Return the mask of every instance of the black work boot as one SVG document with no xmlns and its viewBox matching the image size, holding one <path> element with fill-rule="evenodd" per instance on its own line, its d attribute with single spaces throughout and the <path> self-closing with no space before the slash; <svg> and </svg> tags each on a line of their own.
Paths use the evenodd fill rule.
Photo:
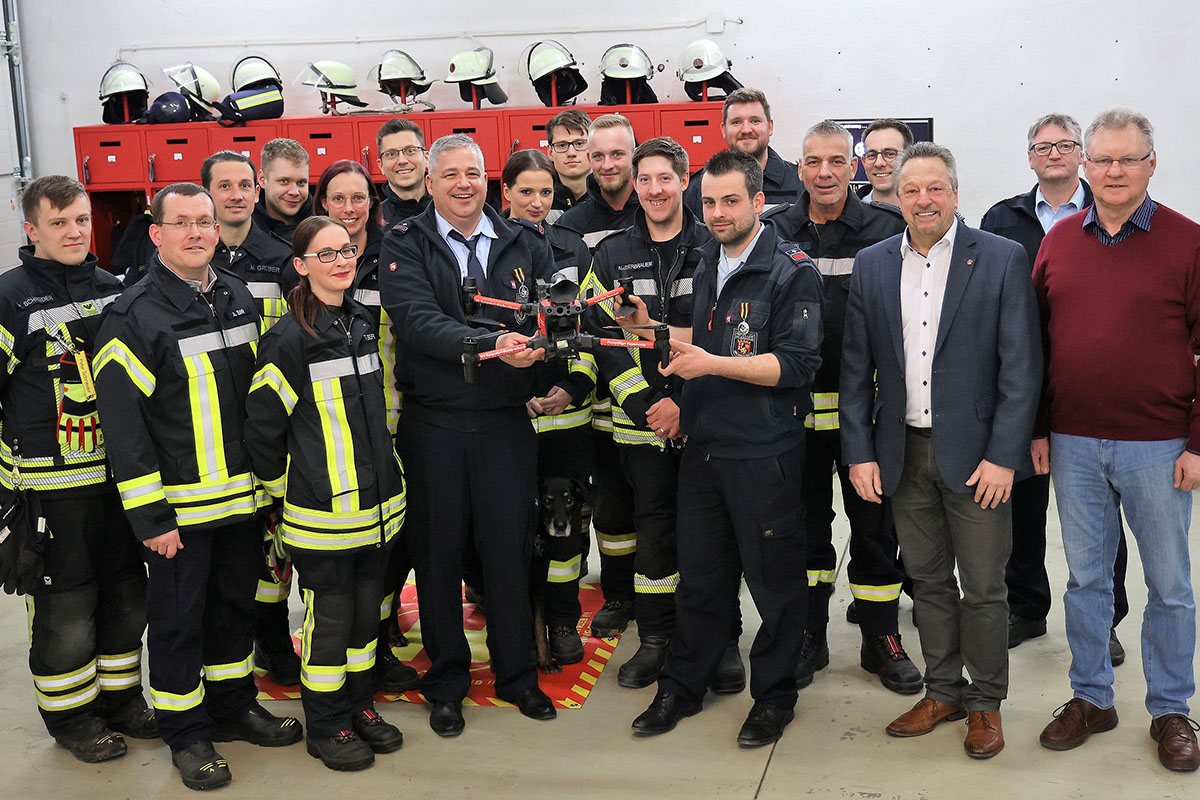
<svg viewBox="0 0 1200 800">
<path fill-rule="evenodd" d="M 565 665 L 578 663 L 584 659 L 585 650 L 575 625 L 552 625 L 549 631 L 549 645 L 552 654 L 559 664 Z"/>
<path fill-rule="evenodd" d="M 665 662 L 670 636 L 647 634 L 640 636 L 640 646 L 633 656 L 618 669 L 618 684 L 626 688 L 642 688 L 648 686 L 658 680 Z"/>
<path fill-rule="evenodd" d="M 609 638 L 617 636 L 626 630 L 629 622 L 635 618 L 635 607 L 634 600 L 606 600 L 601 608 L 593 618 L 590 629 L 591 636 L 599 638 Z"/>
<path fill-rule="evenodd" d="M 181 750 L 172 750 L 172 762 L 179 771 L 183 782 L 187 788 L 195 790 L 209 790 L 225 786 L 231 782 L 232 777 L 226 760 L 216 752 L 211 741 L 198 741 Z"/>
<path fill-rule="evenodd" d="M 297 743 L 303 736 L 303 730 L 299 720 L 293 717 L 278 717 L 268 712 L 259 703 L 255 703 L 235 718 L 218 726 L 212 740 L 221 742 L 236 741 L 247 741 L 263 747 L 281 747 Z"/>
<path fill-rule="evenodd" d="M 401 693 L 416 688 L 421 678 L 416 670 L 400 661 L 389 646 L 385 644 L 377 648 L 376 661 L 374 672 L 375 685 L 378 690 L 395 693 Z"/>
<path fill-rule="evenodd" d="M 709 687 L 712 691 L 721 694 L 732 694 L 742 692 L 746 685 L 746 670 L 741 658 L 737 640 L 733 640 L 729 644 L 722 655 L 716 671 L 710 680 Z"/>
<path fill-rule="evenodd" d="M 301 683 L 301 660 L 295 652 L 291 638 L 288 636 L 285 643 L 282 639 L 268 641 L 256 639 L 254 647 L 254 661 L 256 666 L 267 671 L 271 679 L 280 686 L 291 686 Z"/>
<path fill-rule="evenodd" d="M 803 637 L 800 657 L 796 671 L 797 689 L 801 689 L 813 683 L 815 672 L 825 668 L 829 663 L 829 650 L 825 631 L 811 631 L 805 630 Z"/>
<path fill-rule="evenodd" d="M 142 694 L 138 693 L 131 696 L 123 703 L 105 714 L 105 719 L 109 728 L 126 736 L 139 739 L 152 739 L 160 737 L 155 710 L 148 707 Z"/>
<path fill-rule="evenodd" d="M 373 752 L 381 754 L 393 752 L 400 749 L 403 744 L 403 736 L 401 731 L 395 726 L 385 721 L 372 707 L 361 711 L 353 717 L 352 724 L 355 732 L 363 742 L 367 744 Z"/>
<path fill-rule="evenodd" d="M 127 751 L 127 746 L 121 734 L 113 731 L 97 716 L 87 715 L 71 722 L 68 729 L 52 734 L 56 742 L 70 751 L 73 756 L 84 763 L 99 763 L 124 756 Z"/>
<path fill-rule="evenodd" d="M 919 692 L 924 687 L 923 676 L 913 663 L 903 648 L 899 634 L 875 636 L 863 636 L 860 651 L 860 663 L 863 669 L 878 675 L 882 684 L 891 691 L 903 694 L 913 694 Z"/>
<path fill-rule="evenodd" d="M 308 736 L 306 745 L 308 753 L 315 758 L 319 758 L 329 769 L 337 771 L 359 771 L 372 766 L 375 761 L 375 754 L 369 746 L 351 730 L 344 730 L 330 737 L 320 737 Z"/>
</svg>

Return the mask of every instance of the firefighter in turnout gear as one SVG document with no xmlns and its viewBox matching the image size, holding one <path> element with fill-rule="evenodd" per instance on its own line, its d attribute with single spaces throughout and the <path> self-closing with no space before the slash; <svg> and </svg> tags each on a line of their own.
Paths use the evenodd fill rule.
<svg viewBox="0 0 1200 800">
<path fill-rule="evenodd" d="M 285 278 L 291 265 L 291 247 L 270 233 L 252 217 L 260 192 L 255 180 L 255 167 L 249 158 L 237 152 L 226 150 L 210 156 L 201 165 L 201 183 L 213 198 L 220 235 L 213 262 L 243 279 L 257 303 L 261 334 L 286 314 Z M 292 685 L 300 681 L 300 664 L 291 641 L 287 603 L 291 587 L 291 564 L 274 543 L 273 529 L 278 519 L 264 509 L 260 514 L 264 554 L 256 595 L 255 659 L 259 667 L 265 668 L 277 684 Z"/>
<path fill-rule="evenodd" d="M 142 694 L 141 641 L 145 625 L 145 569 L 107 468 L 104 432 L 99 423 L 91 365 L 102 314 L 121 292 L 121 282 L 97 267 L 97 258 L 88 252 L 92 225 L 90 202 L 81 183 L 64 176 L 46 176 L 31 183 L 23 192 L 24 230 L 33 244 L 20 248 L 20 266 L 0 276 L 0 489 L 6 508 L 18 492 L 26 498 L 24 524 L 11 520 L 0 536 L 0 583 L 26 594 L 30 638 L 29 663 L 39 710 L 49 734 L 83 762 L 106 761 L 126 754 L 123 734 L 139 738 L 157 737 L 157 723 Z"/>
<path fill-rule="evenodd" d="M 226 761 L 214 750 L 212 741 L 244 740 L 267 747 L 298 742 L 303 732 L 297 719 L 273 717 L 257 703 L 252 671 L 254 597 L 262 538 L 254 519 L 259 499 L 243 439 L 245 401 L 253 375 L 258 326 L 254 299 L 240 278 L 210 265 L 219 235 L 211 197 L 196 184 L 166 186 L 153 198 L 151 234 L 159 250 L 146 276 L 111 305 L 99 332 L 95 365 L 100 416 L 122 434 L 109 440 L 109 457 L 123 505 L 148 564 L 147 602 L 151 697 L 162 733 L 186 787 L 212 789 L 232 780 Z"/>
<path fill-rule="evenodd" d="M 356 248 L 343 224 L 323 215 L 302 221 L 294 234 L 294 264 L 301 282 L 288 297 L 293 311 L 262 339 L 247 405 L 246 441 L 256 475 L 270 495 L 283 503 L 282 523 L 277 530 L 298 571 L 306 609 L 302 638 L 302 698 L 308 730 L 307 750 L 333 770 L 357 770 L 373 765 L 375 753 L 389 753 L 402 747 L 401 732 L 378 716 L 373 704 L 378 617 L 388 550 L 404 518 L 404 482 L 386 423 L 377 324 L 366 309 L 346 296 L 354 281 Z"/>
<path fill-rule="evenodd" d="M 612 396 L 613 437 L 625 479 L 633 488 L 633 518 L 638 532 L 634 580 L 640 648 L 619 670 L 618 683 L 629 688 L 645 687 L 658 679 L 675 624 L 674 592 L 678 583 L 675 536 L 677 480 L 681 438 L 675 394 L 680 387 L 678 379 L 666 382 L 658 372 L 658 362 L 640 349 L 603 348 L 596 353 L 601 382 L 607 385 Z M 647 141 L 638 147 L 633 157 L 634 182 L 640 204 L 632 227 L 605 239 L 597 249 L 585 289 L 601 293 L 616 287 L 619 278 L 632 280 L 634 304 L 650 323 L 665 322 L 686 339 L 692 316 L 692 279 L 700 257 L 698 248 L 712 238 L 682 203 L 688 172 L 688 155 L 676 142 L 664 137 Z M 606 327 L 617 326 L 617 303 L 599 303 L 585 317 L 591 332 L 604 336 Z M 744 685 L 744 671 L 728 690 L 739 691 Z M 626 330 L 624 336 L 637 339 L 637 330 Z"/>
<path fill-rule="evenodd" d="M 860 250 L 903 231 L 906 224 L 897 212 L 864 203 L 848 189 L 858 164 L 852 153 L 852 137 L 840 124 L 827 120 L 810 128 L 805 135 L 800 173 L 805 189 L 796 204 L 776 207 L 762 217 L 776 226 L 781 239 L 795 243 L 814 260 L 824 279 L 825 308 L 822 362 L 813 384 L 813 411 L 805 425 L 812 430 L 806 441 L 804 475 L 801 483 L 806 511 L 807 565 L 810 591 L 805 640 L 797 676 L 800 689 L 812 682 L 814 673 L 828 665 L 829 655 L 826 632 L 837 557 L 832 544 L 833 500 L 832 467 L 836 464 L 850 530 L 850 559 L 847 570 L 862 637 L 860 659 L 861 667 L 879 676 L 884 687 L 905 694 L 921 691 L 922 678 L 902 647 L 898 627 L 898 600 L 905 577 L 897 559 L 897 545 L 888 499 L 879 504 L 863 501 L 849 482 L 849 467 L 841 463 L 837 402 L 844 316 L 854 258 Z"/>
</svg>

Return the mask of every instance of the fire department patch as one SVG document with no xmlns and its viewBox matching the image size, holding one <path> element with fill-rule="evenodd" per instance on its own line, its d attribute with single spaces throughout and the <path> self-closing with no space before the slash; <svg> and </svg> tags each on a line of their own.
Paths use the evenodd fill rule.
<svg viewBox="0 0 1200 800">
<path fill-rule="evenodd" d="M 394 262 L 394 261 L 389 263 L 388 267 L 389 271 L 394 272 L 396 271 L 398 266 L 397 262 Z"/>
<path fill-rule="evenodd" d="M 739 331 L 734 334 L 731 344 L 731 355 L 736 356 L 751 356 L 757 354 L 758 334 L 757 332 L 750 331 L 743 333 Z"/>
</svg>

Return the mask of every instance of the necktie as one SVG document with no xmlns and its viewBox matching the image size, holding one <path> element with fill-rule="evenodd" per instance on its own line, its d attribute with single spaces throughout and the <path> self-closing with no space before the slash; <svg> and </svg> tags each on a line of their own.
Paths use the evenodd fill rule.
<svg viewBox="0 0 1200 800">
<path fill-rule="evenodd" d="M 482 288 L 486 282 L 484 270 L 476 252 L 476 245 L 482 234 L 477 234 L 467 239 L 458 230 L 451 230 L 448 235 L 453 239 L 463 244 L 468 248 L 467 271 L 467 276 L 476 279 L 478 286 Z"/>
</svg>

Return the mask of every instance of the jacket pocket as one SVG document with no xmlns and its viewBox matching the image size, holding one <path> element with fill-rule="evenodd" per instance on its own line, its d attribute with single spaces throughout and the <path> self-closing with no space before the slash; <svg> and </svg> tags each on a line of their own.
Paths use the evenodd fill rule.
<svg viewBox="0 0 1200 800">
<path fill-rule="evenodd" d="M 816 302 L 802 302 L 798 304 L 796 324 L 800 333 L 800 340 L 804 347 L 816 350 L 820 343 L 822 329 L 821 304 Z"/>
<path fill-rule="evenodd" d="M 982 399 L 976 400 L 975 405 L 978 418 L 982 420 L 991 418 L 994 414 L 995 400 L 994 396 L 990 396 Z"/>
</svg>

